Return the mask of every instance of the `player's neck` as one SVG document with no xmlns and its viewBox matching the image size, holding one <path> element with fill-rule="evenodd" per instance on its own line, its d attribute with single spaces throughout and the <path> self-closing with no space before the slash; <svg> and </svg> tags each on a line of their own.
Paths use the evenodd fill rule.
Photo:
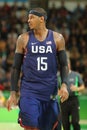
<svg viewBox="0 0 87 130">
<path fill-rule="evenodd" d="M 44 28 L 36 29 L 34 30 L 34 34 L 36 38 L 40 41 L 46 40 L 44 39 L 46 38 L 48 33 L 48 29 L 45 28 L 47 27 L 42 27 Z"/>
<path fill-rule="evenodd" d="M 44 26 L 39 26 L 38 28 L 34 29 L 34 34 L 37 35 L 43 35 L 43 32 L 44 34 L 47 30 L 48 29 Z"/>
</svg>

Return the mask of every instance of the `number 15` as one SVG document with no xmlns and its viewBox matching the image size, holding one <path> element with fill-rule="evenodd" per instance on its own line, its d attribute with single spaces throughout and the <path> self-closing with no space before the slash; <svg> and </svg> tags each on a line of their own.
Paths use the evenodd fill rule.
<svg viewBox="0 0 87 130">
<path fill-rule="evenodd" d="M 38 57 L 37 60 L 37 70 L 39 70 L 46 71 L 48 67 L 47 64 L 46 60 L 47 62 L 47 57 Z"/>
</svg>

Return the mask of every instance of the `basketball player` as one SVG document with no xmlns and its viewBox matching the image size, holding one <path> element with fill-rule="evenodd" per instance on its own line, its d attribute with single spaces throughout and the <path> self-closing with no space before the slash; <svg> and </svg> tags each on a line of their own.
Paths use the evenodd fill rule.
<svg viewBox="0 0 87 130">
<path fill-rule="evenodd" d="M 18 37 L 16 47 L 12 72 L 11 77 L 11 93 L 7 103 L 7 106 L 8 110 L 11 110 L 11 107 L 14 102 L 14 106 L 17 102 L 16 93 L 17 88 L 18 80 L 20 76 L 20 72 L 22 69 L 22 74 L 20 86 L 20 96 L 19 107 L 20 111 L 19 116 L 19 122 L 22 127 L 24 127 L 24 130 L 57 130 L 58 126 L 59 117 L 59 113 L 60 113 L 58 104 L 57 99 L 57 88 L 58 84 L 57 83 L 57 78 L 58 64 L 60 65 L 60 69 L 62 81 L 61 92 L 60 94 L 61 98 L 61 102 L 63 102 L 68 99 L 69 93 L 67 89 L 67 72 L 68 74 L 67 59 L 65 49 L 65 43 L 64 39 L 62 35 L 58 33 L 48 29 L 46 27 L 47 14 L 45 10 L 41 8 L 35 8 L 29 11 L 28 20 L 28 24 L 31 30 L 31 31 L 22 34 Z"/>
</svg>

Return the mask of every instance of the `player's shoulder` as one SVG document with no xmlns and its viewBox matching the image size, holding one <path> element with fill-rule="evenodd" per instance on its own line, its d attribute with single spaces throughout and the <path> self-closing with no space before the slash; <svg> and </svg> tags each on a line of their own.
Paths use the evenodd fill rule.
<svg viewBox="0 0 87 130">
<path fill-rule="evenodd" d="M 63 35 L 61 33 L 54 31 L 53 30 L 53 35 L 56 46 L 58 50 L 64 49 L 65 47 L 65 41 Z"/>
<path fill-rule="evenodd" d="M 26 33 L 23 33 L 19 35 L 17 40 L 17 44 L 23 47 L 24 49 L 25 47 L 26 46 L 29 39 L 29 32 L 24 32 Z"/>
<path fill-rule="evenodd" d="M 20 39 L 27 39 L 25 38 L 29 37 L 29 32 L 25 32 L 21 34 L 17 37 Z"/>
<path fill-rule="evenodd" d="M 20 41 L 25 43 L 28 42 L 29 38 L 29 32 L 25 32 L 21 34 L 20 34 L 18 38 L 19 40 Z"/>
<path fill-rule="evenodd" d="M 60 39 L 59 40 L 63 38 L 63 35 L 61 33 L 54 31 L 53 30 L 53 34 L 54 38 Z"/>
</svg>

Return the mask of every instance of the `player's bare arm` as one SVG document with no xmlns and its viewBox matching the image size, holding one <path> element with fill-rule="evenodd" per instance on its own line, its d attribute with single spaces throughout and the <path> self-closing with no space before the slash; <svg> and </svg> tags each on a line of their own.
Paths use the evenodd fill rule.
<svg viewBox="0 0 87 130">
<path fill-rule="evenodd" d="M 61 98 L 61 102 L 63 102 L 68 98 L 69 94 L 67 90 L 67 79 L 66 78 L 68 74 L 68 70 L 67 59 L 65 48 L 65 41 L 62 35 L 58 33 L 54 32 L 54 38 L 56 45 L 57 51 L 57 55 L 60 66 L 60 73 L 62 81 L 61 89 L 59 91 L 59 93 L 58 93 Z"/>
<path fill-rule="evenodd" d="M 85 88 L 84 84 L 82 84 L 78 87 L 72 84 L 71 83 L 70 89 L 71 91 L 76 92 L 82 92 Z"/>
</svg>

